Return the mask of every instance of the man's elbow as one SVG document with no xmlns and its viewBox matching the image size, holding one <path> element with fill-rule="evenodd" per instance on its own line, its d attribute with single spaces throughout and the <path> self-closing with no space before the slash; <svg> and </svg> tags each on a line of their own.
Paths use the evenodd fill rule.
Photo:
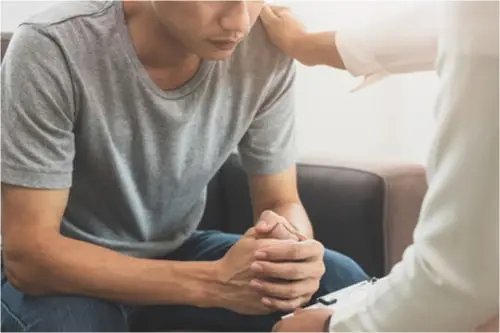
<svg viewBox="0 0 500 333">
<path fill-rule="evenodd" d="M 29 250 L 12 248 L 7 246 L 3 251 L 3 267 L 5 275 L 7 279 L 13 287 L 27 295 L 32 296 L 42 296 L 49 293 L 49 289 L 46 282 L 48 275 L 42 271 L 44 271 L 42 264 Z"/>
</svg>

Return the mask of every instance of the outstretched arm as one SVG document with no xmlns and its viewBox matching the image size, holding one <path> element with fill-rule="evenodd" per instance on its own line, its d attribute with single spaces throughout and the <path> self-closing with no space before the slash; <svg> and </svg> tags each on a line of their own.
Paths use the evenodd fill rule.
<svg viewBox="0 0 500 333">
<path fill-rule="evenodd" d="M 434 69 L 437 51 L 438 10 L 431 4 L 425 3 L 417 6 L 407 8 L 403 11 L 370 21 L 358 27 L 313 33 L 308 32 L 302 23 L 293 14 L 289 9 L 284 7 L 268 6 L 263 9 L 260 17 L 272 42 L 289 56 L 308 66 L 324 65 L 339 69 L 345 69 L 355 76 L 386 75 L 390 74 L 405 73 Z"/>
</svg>

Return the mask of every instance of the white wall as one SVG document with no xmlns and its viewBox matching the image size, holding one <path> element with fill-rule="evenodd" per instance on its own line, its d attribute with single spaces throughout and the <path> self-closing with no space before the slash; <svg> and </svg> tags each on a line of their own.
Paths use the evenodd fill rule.
<svg viewBox="0 0 500 333">
<path fill-rule="evenodd" d="M 428 149 L 434 131 L 433 108 L 438 82 L 436 74 L 432 72 L 395 76 L 355 93 L 348 92 L 361 81 L 344 72 L 321 67 L 311 69 L 299 65 L 298 93 L 299 125 L 299 145 L 303 159 L 318 161 L 340 160 L 387 161 L 403 161 L 425 163 Z M 408 6 L 415 5 L 413 1 L 348 1 L 281 1 L 275 3 L 289 6 L 311 31 L 332 30 L 344 27 L 353 26 L 383 17 L 385 13 L 397 12 Z"/>
<path fill-rule="evenodd" d="M 33 1 L 11 0 L 1 0 L 1 15 L 0 13 L 1 21 L 0 26 L 2 31 L 13 31 L 17 26 L 20 23 L 25 19 L 34 14 L 38 11 L 48 6 L 57 2 L 58 1 Z"/>
<path fill-rule="evenodd" d="M 347 73 L 322 67 L 308 68 L 299 65 L 297 93 L 299 146 L 302 160 L 327 161 L 336 160 L 360 160 L 368 162 L 401 160 L 411 162 L 424 163 L 433 130 L 432 108 L 437 86 L 437 79 L 434 73 L 425 73 L 405 75 L 390 78 L 374 86 L 356 93 L 348 93 L 360 81 L 351 77 Z M 350 25 L 355 25 L 380 16 L 384 13 L 400 9 L 412 2 L 388 1 L 305 1 L 282 1 L 278 4 L 289 5 L 311 30 L 335 29 Z M 1 27 L 3 31 L 12 30 L 25 18 L 55 1 L 16 1 L 1 1 Z"/>
</svg>

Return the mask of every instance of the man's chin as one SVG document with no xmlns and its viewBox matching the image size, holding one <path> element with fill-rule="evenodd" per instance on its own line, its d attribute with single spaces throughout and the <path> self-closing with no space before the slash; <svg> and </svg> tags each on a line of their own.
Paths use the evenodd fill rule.
<svg viewBox="0 0 500 333">
<path fill-rule="evenodd" d="M 219 61 L 227 59 L 231 57 L 234 52 L 234 48 L 230 50 L 224 50 L 207 52 L 203 54 L 200 55 L 200 59 L 201 58 L 205 60 L 215 61 Z"/>
<path fill-rule="evenodd" d="M 206 45 L 206 47 L 202 48 L 198 54 L 202 59 L 207 60 L 211 60 L 218 61 L 227 59 L 231 57 L 236 49 L 238 47 L 239 43 L 231 46 L 226 45 L 223 47 L 217 47 L 216 45 L 210 44 Z"/>
</svg>

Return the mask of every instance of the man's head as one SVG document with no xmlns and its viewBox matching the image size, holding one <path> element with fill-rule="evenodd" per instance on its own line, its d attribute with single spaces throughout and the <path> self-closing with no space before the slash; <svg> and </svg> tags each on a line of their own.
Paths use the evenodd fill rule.
<svg viewBox="0 0 500 333">
<path fill-rule="evenodd" d="M 184 46 L 189 53 L 193 53 L 204 59 L 213 60 L 220 60 L 229 57 L 237 45 L 247 34 L 257 19 L 264 4 L 264 0 L 242 1 L 191 1 L 187 0 L 173 1 L 158 0 L 151 2 L 154 14 L 164 34 L 170 38 L 174 39 Z"/>
</svg>

